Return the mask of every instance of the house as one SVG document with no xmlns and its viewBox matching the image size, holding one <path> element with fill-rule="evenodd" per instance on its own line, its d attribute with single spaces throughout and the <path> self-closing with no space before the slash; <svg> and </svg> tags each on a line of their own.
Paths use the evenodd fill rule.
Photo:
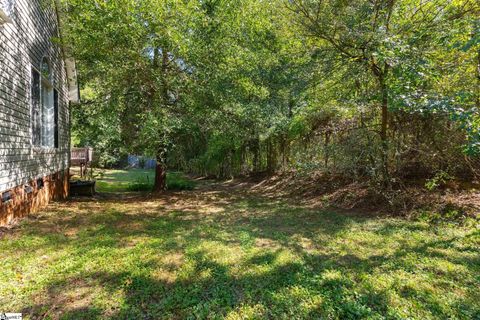
<svg viewBox="0 0 480 320">
<path fill-rule="evenodd" d="M 69 130 L 69 104 L 78 101 L 78 93 L 74 63 L 72 59 L 68 59 L 61 45 L 61 28 L 56 5 L 50 1 L 38 0 L 0 0 L 0 226 L 10 223 L 14 219 L 20 217 L 45 206 L 53 199 L 61 199 L 68 196 L 70 135 Z"/>
</svg>

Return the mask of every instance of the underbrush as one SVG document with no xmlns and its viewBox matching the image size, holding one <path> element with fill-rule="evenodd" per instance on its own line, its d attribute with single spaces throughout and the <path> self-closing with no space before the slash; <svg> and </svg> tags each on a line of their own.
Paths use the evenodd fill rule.
<svg viewBox="0 0 480 320">
<path fill-rule="evenodd" d="M 366 179 L 352 179 L 344 176 L 318 173 L 313 173 L 308 175 L 289 172 L 278 175 L 272 176 L 257 184 L 253 189 L 264 190 L 271 194 L 297 197 L 306 202 L 324 207 L 334 207 L 344 209 L 361 209 L 367 211 L 384 212 L 390 215 L 411 217 L 422 221 L 434 223 L 455 223 L 459 225 L 469 225 L 476 222 L 480 216 L 480 197 L 479 186 L 474 183 L 466 183 L 450 180 L 446 182 L 439 179 L 423 181 L 412 181 L 408 184 L 397 182 L 387 187 L 378 184 L 374 184 Z"/>
</svg>

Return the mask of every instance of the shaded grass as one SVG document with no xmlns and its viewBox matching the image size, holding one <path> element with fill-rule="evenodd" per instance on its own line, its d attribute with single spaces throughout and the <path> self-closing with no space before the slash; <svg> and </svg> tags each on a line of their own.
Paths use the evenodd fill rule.
<svg viewBox="0 0 480 320">
<path fill-rule="evenodd" d="M 476 228 L 456 227 L 415 222 L 391 218 L 377 218 L 305 208 L 287 200 L 267 198 L 244 193 L 241 189 L 221 186 L 214 186 L 193 192 L 174 194 L 154 199 L 117 199 L 98 202 L 73 202 L 55 205 L 50 210 L 25 221 L 18 229 L 1 238 L 0 310 L 22 311 L 32 318 L 95 319 L 176 319 L 180 318 L 277 319 L 477 319 L 480 312 L 480 231 Z"/>
<path fill-rule="evenodd" d="M 105 170 L 102 175 L 97 181 L 96 188 L 98 192 L 105 193 L 134 192 L 147 192 L 153 189 L 155 174 L 154 170 L 138 169 L 131 169 L 129 170 Z M 167 189 L 175 191 L 188 190 L 193 190 L 195 187 L 195 183 L 187 178 L 184 174 L 177 172 L 169 172 L 167 175 Z"/>
</svg>

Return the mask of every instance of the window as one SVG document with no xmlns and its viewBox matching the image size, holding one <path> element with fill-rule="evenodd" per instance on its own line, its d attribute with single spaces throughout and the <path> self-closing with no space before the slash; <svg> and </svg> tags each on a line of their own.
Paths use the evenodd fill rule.
<svg viewBox="0 0 480 320">
<path fill-rule="evenodd" d="M 10 23 L 12 22 L 11 17 L 13 13 L 13 9 L 14 1 L 12 0 L 0 0 L 0 25 L 4 23 Z"/>
<path fill-rule="evenodd" d="M 51 81 L 50 63 L 46 57 L 45 56 L 42 60 L 40 68 L 41 73 L 43 78 L 49 81 Z"/>
<path fill-rule="evenodd" d="M 44 183 L 44 179 L 42 178 L 38 178 L 36 182 L 37 188 L 39 190 L 43 189 L 45 184 Z"/>
<path fill-rule="evenodd" d="M 7 192 L 2 193 L 2 198 L 1 196 L 2 202 L 2 203 L 6 203 L 10 202 L 13 198 L 13 196 L 11 191 L 7 191 Z"/>
<path fill-rule="evenodd" d="M 32 68 L 32 142 L 34 146 L 41 146 L 41 118 L 42 108 L 40 90 L 40 76 L 39 72 Z"/>
<path fill-rule="evenodd" d="M 54 147 L 54 111 L 53 94 L 53 90 L 49 83 L 42 78 L 41 86 L 42 108 L 42 113 L 41 136 L 41 146 L 46 147 Z"/>
<path fill-rule="evenodd" d="M 59 148 L 59 128 L 58 130 L 59 124 L 59 116 L 58 118 L 59 112 L 59 97 L 58 92 L 55 88 L 54 93 L 54 146 L 55 148 Z"/>
<path fill-rule="evenodd" d="M 40 72 L 35 69 L 32 69 L 32 122 L 32 145 L 37 146 L 51 148 L 58 148 L 59 144 L 58 129 L 58 118 L 59 98 L 58 91 L 53 87 L 51 79 L 52 76 L 48 59 L 44 58 L 41 64 Z"/>
</svg>

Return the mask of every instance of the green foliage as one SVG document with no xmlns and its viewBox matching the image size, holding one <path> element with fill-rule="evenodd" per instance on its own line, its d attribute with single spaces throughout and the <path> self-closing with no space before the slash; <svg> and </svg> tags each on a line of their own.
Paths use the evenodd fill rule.
<svg viewBox="0 0 480 320">
<path fill-rule="evenodd" d="M 443 225 L 460 226 L 458 227 L 475 228 L 480 225 L 480 217 L 473 215 L 469 215 L 461 208 L 455 206 L 451 204 L 447 204 L 439 210 L 435 211 L 429 210 L 421 210 L 414 215 L 414 218 L 418 221 L 422 221 L 434 226 Z"/>
<path fill-rule="evenodd" d="M 433 177 L 434 178 L 428 180 L 425 184 L 425 186 L 427 190 L 432 191 L 444 185 L 450 180 L 453 178 L 446 172 L 442 171 L 438 173 Z"/>
<path fill-rule="evenodd" d="M 152 191 L 153 189 L 153 182 L 150 181 L 148 176 L 147 175 L 145 179 L 138 179 L 132 182 L 129 182 L 127 186 L 127 190 L 133 192 L 145 192 Z"/>
<path fill-rule="evenodd" d="M 182 173 L 174 172 L 170 172 L 167 176 L 167 189 L 173 191 L 178 191 L 191 190 L 195 189 L 196 183 L 190 179 L 189 179 Z"/>
</svg>

